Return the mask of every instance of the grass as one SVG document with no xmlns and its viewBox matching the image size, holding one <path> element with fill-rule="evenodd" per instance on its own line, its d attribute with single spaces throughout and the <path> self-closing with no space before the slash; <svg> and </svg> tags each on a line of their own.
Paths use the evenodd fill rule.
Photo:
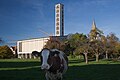
<svg viewBox="0 0 120 80">
<path fill-rule="evenodd" d="M 88 63 L 90 64 L 85 64 L 85 62 L 75 59 L 70 59 L 69 62 L 69 68 L 66 74 L 65 75 L 64 80 L 120 80 L 120 62 L 118 62 L 103 60 L 99 61 L 99 63 L 98 63 L 94 61 Z M 32 60 L 26 59 L 21 60 L 19 59 L 6 59 L 4 60 L 0 60 L 0 80 L 45 80 L 44 73 L 40 68 L 40 63 L 39 59 L 30 59 Z"/>
</svg>

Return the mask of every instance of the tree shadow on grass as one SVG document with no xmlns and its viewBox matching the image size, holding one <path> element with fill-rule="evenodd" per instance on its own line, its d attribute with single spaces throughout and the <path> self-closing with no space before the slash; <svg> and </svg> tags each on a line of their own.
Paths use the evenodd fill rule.
<svg viewBox="0 0 120 80">
<path fill-rule="evenodd" d="M 40 62 L 0 62 L 0 80 L 46 80 L 44 78 L 43 71 L 41 71 L 40 66 Z"/>
<path fill-rule="evenodd" d="M 0 62 L 0 68 L 18 68 L 25 67 L 36 66 L 40 66 L 40 62 Z"/>
<path fill-rule="evenodd" d="M 120 66 L 119 64 L 93 64 L 95 65 L 90 65 L 76 66 L 70 66 L 68 71 L 67 72 L 66 76 L 67 76 L 65 80 L 120 80 L 120 76 L 119 78 L 120 74 L 120 68 L 119 70 Z"/>
<path fill-rule="evenodd" d="M 90 65 L 75 65 L 69 66 L 69 68 L 67 72 L 64 76 L 65 76 L 63 80 L 120 80 L 120 65 L 118 64 L 90 64 Z M 45 80 L 44 72 L 40 69 L 40 62 L 18 62 L 20 63 L 14 62 L 2 62 L 4 63 L 0 63 L 0 80 Z M 78 63 L 77 61 L 73 60 L 74 61 L 70 61 L 72 62 L 68 64 L 70 64 L 76 62 L 76 64 Z"/>
</svg>

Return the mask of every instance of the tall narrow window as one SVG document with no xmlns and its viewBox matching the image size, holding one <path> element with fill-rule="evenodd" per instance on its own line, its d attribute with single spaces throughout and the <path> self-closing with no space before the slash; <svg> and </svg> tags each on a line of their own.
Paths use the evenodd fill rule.
<svg viewBox="0 0 120 80">
<path fill-rule="evenodd" d="M 59 18 L 55 19 L 58 21 L 59 21 Z"/>
<path fill-rule="evenodd" d="M 56 13 L 59 13 L 59 10 L 56 10 Z"/>
<path fill-rule="evenodd" d="M 59 27 L 56 27 L 57 30 L 59 30 Z"/>
<path fill-rule="evenodd" d="M 57 22 L 56 25 L 59 26 L 59 22 Z"/>
<path fill-rule="evenodd" d="M 19 52 L 22 52 L 22 42 L 19 42 Z"/>
<path fill-rule="evenodd" d="M 59 6 L 56 7 L 59 8 Z"/>
<path fill-rule="evenodd" d="M 59 31 L 57 31 L 56 34 L 59 34 Z"/>
<path fill-rule="evenodd" d="M 59 14 L 57 14 L 56 17 L 59 17 Z"/>
</svg>

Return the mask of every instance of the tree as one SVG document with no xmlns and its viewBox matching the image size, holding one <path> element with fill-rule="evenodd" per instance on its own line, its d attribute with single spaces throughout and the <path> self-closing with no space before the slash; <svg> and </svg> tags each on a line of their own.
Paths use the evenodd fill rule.
<svg viewBox="0 0 120 80">
<path fill-rule="evenodd" d="M 109 43 L 108 44 L 108 40 L 107 37 L 103 36 L 102 35 L 101 40 L 103 44 L 103 49 L 105 54 L 105 58 L 108 59 L 108 54 L 110 53 L 111 49 L 111 47 Z"/>
<path fill-rule="evenodd" d="M 81 46 L 76 49 L 76 53 L 82 53 L 84 56 L 86 64 L 88 64 L 88 53 L 90 53 L 90 48 L 89 43 L 85 43 L 85 44 Z"/>
<path fill-rule="evenodd" d="M 63 42 L 65 43 L 64 48 L 64 50 L 63 50 L 68 56 L 73 53 L 73 49 L 72 48 L 68 42 Z"/>
<path fill-rule="evenodd" d="M 87 64 L 88 62 L 88 55 L 90 47 L 89 46 L 89 41 L 86 35 L 77 33 L 75 34 L 74 34 L 70 40 L 69 40 L 71 44 L 71 46 L 73 46 L 75 48 L 74 53 L 74 55 L 81 55 L 81 53 L 84 57 L 84 61 L 85 60 Z"/>
<path fill-rule="evenodd" d="M 103 49 L 105 54 L 105 58 L 108 59 L 110 58 L 108 57 L 113 57 L 111 58 L 116 57 L 117 57 L 117 56 L 119 53 L 119 40 L 115 35 L 114 33 L 110 33 L 110 34 L 106 36 L 108 37 L 103 36 L 102 35 L 101 40 L 103 44 Z"/>
<path fill-rule="evenodd" d="M 92 49 L 93 54 L 94 53 L 96 57 L 96 61 L 98 62 L 99 58 L 99 56 L 101 53 L 103 45 L 101 39 L 102 34 L 103 36 L 103 32 L 97 28 L 95 22 L 93 20 L 92 31 L 91 29 L 89 36 L 90 42 Z"/>
<path fill-rule="evenodd" d="M 95 40 L 91 42 L 90 41 L 91 51 L 95 54 L 96 58 L 96 62 L 100 61 L 99 60 L 99 56 L 103 53 L 103 45 L 101 41 L 99 40 Z"/>
<path fill-rule="evenodd" d="M 0 59 L 3 59 L 14 58 L 14 55 L 10 48 L 6 45 L 4 46 L 0 46 Z"/>
<path fill-rule="evenodd" d="M 118 39 L 114 33 L 109 33 L 111 34 L 107 35 L 107 42 L 108 42 L 111 53 L 111 57 L 114 58 L 112 57 L 117 57 L 118 53 L 118 48 L 119 44 L 118 46 L 119 42 L 119 37 Z"/>
<path fill-rule="evenodd" d="M 80 40 L 80 34 L 78 33 L 74 33 L 76 34 L 72 34 L 72 35 L 68 40 L 68 42 L 73 49 L 74 49 L 80 45 L 78 44 Z"/>
<path fill-rule="evenodd" d="M 115 48 L 116 48 L 118 55 L 118 59 L 120 59 L 120 42 L 118 42 Z"/>
<path fill-rule="evenodd" d="M 60 49 L 61 43 L 56 37 L 56 39 L 50 38 L 50 41 L 49 39 L 44 47 L 47 48 L 52 49 L 57 48 L 55 49 Z"/>
<path fill-rule="evenodd" d="M 75 50 L 79 47 L 84 44 L 83 41 L 84 43 L 86 38 L 87 40 L 87 36 L 83 34 L 77 33 L 74 34 L 73 33 L 69 39 L 68 38 L 68 43 L 70 46 L 72 54 L 70 55 L 73 55 L 73 52 L 76 52 Z M 76 54 L 77 53 L 75 53 L 75 54 Z"/>
</svg>

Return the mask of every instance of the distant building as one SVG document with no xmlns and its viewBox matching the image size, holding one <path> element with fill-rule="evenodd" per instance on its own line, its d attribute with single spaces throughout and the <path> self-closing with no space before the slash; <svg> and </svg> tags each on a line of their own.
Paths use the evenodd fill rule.
<svg viewBox="0 0 120 80">
<path fill-rule="evenodd" d="M 96 26 L 95 20 L 94 22 L 93 20 L 92 27 L 92 28 L 89 34 L 90 40 L 92 41 L 100 38 L 100 35 L 104 34 L 103 33 L 103 31 L 99 30 Z"/>
<path fill-rule="evenodd" d="M 64 36 L 64 5 L 62 4 L 56 4 L 55 7 L 55 36 Z"/>
<path fill-rule="evenodd" d="M 17 41 L 17 48 L 18 58 L 22 59 L 23 58 L 36 58 L 32 55 L 32 51 L 36 51 L 40 52 L 44 47 L 46 44 L 48 40 L 50 40 L 51 37 L 53 39 L 51 40 L 59 39 L 61 41 L 67 38 L 67 36 L 51 36 L 49 37 L 39 38 L 31 39 L 21 40 Z"/>
<path fill-rule="evenodd" d="M 35 58 L 32 54 L 31 55 L 32 51 L 36 51 L 40 52 L 46 44 L 49 39 L 50 41 L 50 38 L 55 39 L 63 40 L 67 38 L 67 36 L 64 36 L 64 8 L 63 10 L 64 6 L 63 4 L 56 4 L 55 7 L 55 36 L 51 36 L 42 38 L 29 39 L 25 40 L 21 40 L 17 41 L 17 48 L 18 58 Z"/>
<path fill-rule="evenodd" d="M 39 38 L 33 39 L 21 40 L 17 41 L 17 48 L 18 58 L 32 58 L 33 57 L 31 53 L 33 52 L 31 51 L 39 51 L 40 52 L 43 48 L 46 43 L 50 38 L 48 37 L 44 38 Z"/>
</svg>

